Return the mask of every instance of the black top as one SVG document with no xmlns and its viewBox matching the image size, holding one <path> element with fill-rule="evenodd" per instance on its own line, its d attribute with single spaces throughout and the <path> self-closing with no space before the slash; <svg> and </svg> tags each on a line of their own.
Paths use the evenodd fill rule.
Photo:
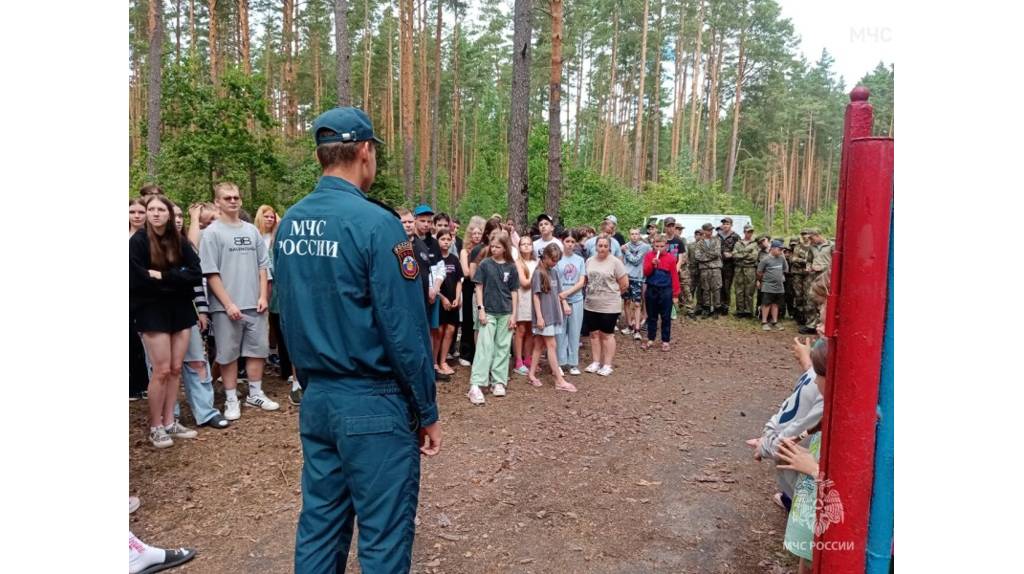
<svg viewBox="0 0 1024 574">
<path fill-rule="evenodd" d="M 458 281 L 464 277 L 459 259 L 454 253 L 449 253 L 449 255 L 443 259 L 445 263 L 446 270 L 446 274 L 440 290 L 442 295 L 450 301 L 454 301 L 457 294 L 456 292 Z"/>
<path fill-rule="evenodd" d="M 130 270 L 129 285 L 130 304 L 133 308 L 141 305 L 179 299 L 191 302 L 195 296 L 195 286 L 202 286 L 202 273 L 199 258 L 189 242 L 182 238 L 180 242 L 181 256 L 179 263 L 174 267 L 161 271 L 161 280 L 151 278 L 148 271 L 153 267 L 150 258 L 150 246 L 145 229 L 141 229 L 130 238 L 129 247 Z M 169 228 L 168 232 L 175 232 Z"/>
<path fill-rule="evenodd" d="M 620 246 L 624 246 L 626 243 L 626 241 L 624 237 L 620 232 L 616 231 L 616 233 L 611 237 L 615 238 L 618 242 Z"/>
<path fill-rule="evenodd" d="M 414 254 L 416 256 L 419 267 L 419 271 L 422 287 L 424 302 L 429 309 L 430 268 L 435 261 L 429 248 L 425 242 L 417 236 L 413 235 L 412 241 Z"/>
</svg>

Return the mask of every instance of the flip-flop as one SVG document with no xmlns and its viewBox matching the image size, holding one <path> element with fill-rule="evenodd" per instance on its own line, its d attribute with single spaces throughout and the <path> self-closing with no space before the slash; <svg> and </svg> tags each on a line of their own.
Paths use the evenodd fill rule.
<svg viewBox="0 0 1024 574">
<path fill-rule="evenodd" d="M 557 390 L 569 392 L 577 392 L 577 388 L 569 382 L 564 385 L 558 384 L 555 385 L 555 389 Z"/>
<path fill-rule="evenodd" d="M 165 549 L 165 558 L 163 562 L 151 565 L 138 574 L 151 574 L 175 567 L 189 561 L 196 556 L 196 549 L 186 548 Z"/>
<path fill-rule="evenodd" d="M 528 381 L 532 386 L 539 387 L 543 386 L 543 384 L 540 380 L 535 377 L 530 377 L 529 376 Z"/>
</svg>

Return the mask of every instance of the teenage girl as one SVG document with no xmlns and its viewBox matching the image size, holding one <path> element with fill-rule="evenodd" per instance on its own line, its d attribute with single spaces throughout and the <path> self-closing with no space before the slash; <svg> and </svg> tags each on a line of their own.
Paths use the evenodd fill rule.
<svg viewBox="0 0 1024 574">
<path fill-rule="evenodd" d="M 541 339 L 547 351 L 551 372 L 555 379 L 555 389 L 570 392 L 576 392 L 576 387 L 564 379 L 562 370 L 557 362 L 556 336 L 561 335 L 564 329 L 565 317 L 571 314 L 572 310 L 566 302 L 559 297 L 561 290 L 561 279 L 555 267 L 562 256 L 562 249 L 555 243 L 550 243 L 543 249 L 539 266 L 533 277 L 531 286 L 533 309 L 533 334 Z M 534 345 L 528 381 L 535 386 L 542 386 L 541 382 L 535 375 L 542 351 L 541 344 Z"/>
<path fill-rule="evenodd" d="M 265 204 L 258 208 L 254 222 L 261 235 L 268 249 L 273 249 L 273 240 L 279 224 L 279 219 L 273 207 Z"/>
<path fill-rule="evenodd" d="M 152 366 L 149 388 L 149 405 L 150 441 L 157 449 L 173 446 L 173 435 L 194 436 L 194 431 L 185 428 L 173 416 L 182 365 L 189 340 L 190 329 L 198 320 L 193 304 L 194 286 L 202 280 L 199 258 L 189 243 L 182 241 L 172 222 L 173 203 L 163 195 L 149 197 L 146 205 L 147 217 L 145 230 L 130 238 L 130 299 L 136 330 L 142 333 L 143 343 Z"/>
<path fill-rule="evenodd" d="M 532 301 L 532 278 L 538 264 L 533 248 L 532 238 L 525 236 L 518 241 L 519 257 L 516 263 L 519 279 L 519 300 L 525 304 L 519 305 L 517 312 L 514 344 L 515 372 L 524 375 L 528 374 L 532 362 L 531 358 L 534 344 L 532 333 L 532 305 L 528 302 Z"/>
<path fill-rule="evenodd" d="M 130 339 L 129 400 L 135 401 L 144 396 L 148 383 L 148 370 L 146 366 L 145 353 L 139 335 L 134 327 L 134 319 L 130 318 Z M 143 201 L 138 198 L 129 198 L 129 238 L 145 227 L 146 213 Z"/>
<path fill-rule="evenodd" d="M 138 198 L 131 198 L 129 202 L 129 237 L 133 236 L 136 232 L 145 227 L 146 217 L 146 209 L 142 200 Z"/>
<path fill-rule="evenodd" d="M 459 351 L 459 364 L 463 366 L 470 366 L 474 356 L 476 334 L 474 330 L 475 304 L 475 286 L 472 280 L 474 269 L 470 269 L 473 265 L 473 251 L 483 241 L 483 232 L 484 220 L 478 216 L 473 216 L 468 224 L 463 247 L 459 255 L 461 267 L 464 275 L 462 297 L 462 332 Z"/>
<path fill-rule="evenodd" d="M 505 396 L 508 379 L 509 350 L 512 332 L 516 324 L 511 320 L 517 313 L 519 280 L 515 264 L 510 261 L 511 244 L 507 233 L 499 231 L 491 241 L 488 248 L 490 255 L 479 263 L 473 278 L 476 285 L 477 311 L 479 325 L 476 353 L 473 363 L 468 396 L 471 403 L 478 405 L 486 403 L 481 388 L 488 386 L 493 381 L 493 395 L 498 397 Z"/>
<path fill-rule="evenodd" d="M 438 294 L 441 300 L 441 309 L 439 313 L 439 328 L 434 331 L 433 338 L 433 347 L 435 370 L 446 375 L 451 375 L 456 372 L 447 363 L 446 359 L 447 351 L 450 347 L 456 326 L 459 322 L 459 310 L 461 305 L 463 276 L 462 269 L 459 259 L 452 251 L 453 237 L 450 231 L 444 230 L 436 236 L 445 266 L 445 277 Z"/>
</svg>

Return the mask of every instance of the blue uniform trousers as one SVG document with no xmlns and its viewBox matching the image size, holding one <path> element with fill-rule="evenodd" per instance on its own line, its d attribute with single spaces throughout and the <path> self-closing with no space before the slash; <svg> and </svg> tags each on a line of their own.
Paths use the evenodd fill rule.
<svg viewBox="0 0 1024 574">
<path fill-rule="evenodd" d="M 647 324 L 648 340 L 653 341 L 656 335 L 659 315 L 661 319 L 661 341 L 670 342 L 671 314 L 673 307 L 672 286 L 661 287 L 648 284 L 646 291 Z"/>
<path fill-rule="evenodd" d="M 297 574 L 344 573 L 356 520 L 359 526 L 358 557 L 362 571 L 368 574 L 387 573 L 404 573 L 410 570 L 419 489 L 420 463 L 417 432 L 410 426 L 410 408 L 396 383 L 383 381 L 323 380 L 312 377 L 304 394 L 300 414 L 300 433 L 303 450 L 302 491 L 303 504 L 296 535 L 295 570 Z"/>
</svg>

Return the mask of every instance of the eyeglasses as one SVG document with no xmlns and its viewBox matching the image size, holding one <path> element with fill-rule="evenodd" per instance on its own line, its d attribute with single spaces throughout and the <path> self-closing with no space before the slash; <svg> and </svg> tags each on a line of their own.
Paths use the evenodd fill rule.
<svg viewBox="0 0 1024 574">
<path fill-rule="evenodd" d="M 221 199 L 228 202 L 241 201 L 241 197 L 239 196 L 223 196 Z"/>
</svg>

